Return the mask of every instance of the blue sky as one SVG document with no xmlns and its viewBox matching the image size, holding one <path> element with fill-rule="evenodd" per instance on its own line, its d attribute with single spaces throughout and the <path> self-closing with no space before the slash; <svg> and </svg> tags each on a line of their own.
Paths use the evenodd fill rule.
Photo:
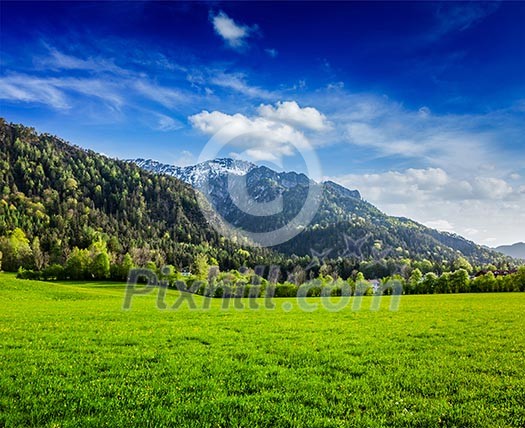
<svg viewBox="0 0 525 428">
<path fill-rule="evenodd" d="M 525 26 L 525 3 L 439 3 L 289 2 L 285 3 L 71 2 L 1 2 L 1 27 L 0 114 L 10 121 L 23 123 L 58 135 L 78 145 L 121 158 L 145 157 L 182 165 L 196 162 L 211 136 L 224 127 L 249 133 L 250 139 L 234 139 L 220 154 L 241 156 L 286 169 L 305 169 L 294 147 L 312 146 L 319 158 L 323 176 L 360 190 L 364 197 L 388 213 L 410 217 L 436 228 L 456 232 L 482 244 L 493 245 L 525 240 Z"/>
</svg>

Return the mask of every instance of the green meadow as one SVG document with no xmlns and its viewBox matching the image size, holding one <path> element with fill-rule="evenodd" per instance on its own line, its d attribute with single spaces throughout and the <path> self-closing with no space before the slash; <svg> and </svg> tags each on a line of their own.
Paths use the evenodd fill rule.
<svg viewBox="0 0 525 428">
<path fill-rule="evenodd" d="M 525 427 L 525 293 L 504 293 L 401 296 L 399 311 L 389 311 L 389 297 L 385 297 L 378 311 L 369 311 L 371 297 L 364 297 L 361 310 L 353 311 L 351 305 L 338 312 L 329 312 L 321 306 L 313 313 L 300 310 L 295 299 L 274 299 L 275 309 L 266 309 L 261 299 L 259 309 L 222 308 L 222 301 L 214 298 L 209 309 L 204 308 L 204 297 L 194 296 L 198 308 L 191 311 L 185 301 L 177 310 L 156 308 L 156 293 L 133 297 L 131 310 L 123 311 L 124 284 L 76 282 L 49 283 L 14 279 L 14 275 L 0 274 L 0 427 L 406 427 Z M 170 305 L 177 300 L 179 292 L 168 290 L 165 300 Z M 320 298 L 310 298 L 309 303 L 319 303 Z"/>
</svg>

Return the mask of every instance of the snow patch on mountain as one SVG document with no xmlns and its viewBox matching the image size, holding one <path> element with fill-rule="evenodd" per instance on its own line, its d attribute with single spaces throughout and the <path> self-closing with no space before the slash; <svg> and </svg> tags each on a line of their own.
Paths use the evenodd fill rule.
<svg viewBox="0 0 525 428">
<path fill-rule="evenodd" d="M 221 158 L 203 162 L 195 165 L 183 167 L 169 165 L 150 159 L 135 159 L 129 161 L 136 164 L 143 169 L 152 172 L 174 176 L 196 188 L 201 189 L 206 182 L 218 177 L 224 176 L 229 174 L 239 176 L 245 175 L 258 166 L 246 161 L 227 158 Z"/>
</svg>

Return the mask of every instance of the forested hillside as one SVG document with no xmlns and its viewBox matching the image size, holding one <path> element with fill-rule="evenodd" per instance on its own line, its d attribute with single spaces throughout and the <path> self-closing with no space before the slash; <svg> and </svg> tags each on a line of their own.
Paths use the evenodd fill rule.
<svg viewBox="0 0 525 428">
<path fill-rule="evenodd" d="M 219 236 L 207 224 L 198 206 L 194 190 L 176 178 L 148 173 L 132 164 L 112 159 L 71 145 L 54 136 L 36 133 L 33 129 L 0 121 L 0 232 L 3 269 L 14 270 L 21 265 L 39 269 L 55 263 L 64 265 L 76 247 L 89 250 L 92 257 L 104 252 L 112 263 L 119 263 L 127 253 L 136 266 L 152 262 L 159 267 L 167 262 L 182 270 L 193 265 L 198 254 L 205 254 L 212 263 L 218 262 L 224 269 L 237 268 L 246 263 L 254 264 L 268 258 L 268 252 L 260 249 L 244 250 Z"/>
</svg>

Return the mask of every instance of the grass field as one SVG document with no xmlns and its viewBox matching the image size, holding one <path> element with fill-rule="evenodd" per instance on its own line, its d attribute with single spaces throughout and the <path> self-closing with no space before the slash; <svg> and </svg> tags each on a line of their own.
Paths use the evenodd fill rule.
<svg viewBox="0 0 525 428">
<path fill-rule="evenodd" d="M 221 309 L 221 300 L 213 300 L 210 310 L 189 310 L 186 304 L 177 310 L 158 310 L 155 294 L 135 297 L 130 311 L 122 311 L 124 286 L 108 283 L 51 283 L 17 280 L 12 275 L 0 274 L 0 427 L 98 427 L 180 427 L 258 427 L 353 427 L 525 427 L 525 293 L 403 296 L 397 312 L 388 311 L 388 297 L 377 312 L 368 311 L 368 297 L 360 311 L 329 312 L 323 309 L 308 313 L 298 310 L 294 299 L 277 299 L 275 310 Z M 176 300 L 178 293 L 170 290 L 166 299 L 169 304 Z M 287 312 L 281 308 L 285 302 L 295 308 Z M 203 298 L 194 298 L 200 307 Z"/>
</svg>

